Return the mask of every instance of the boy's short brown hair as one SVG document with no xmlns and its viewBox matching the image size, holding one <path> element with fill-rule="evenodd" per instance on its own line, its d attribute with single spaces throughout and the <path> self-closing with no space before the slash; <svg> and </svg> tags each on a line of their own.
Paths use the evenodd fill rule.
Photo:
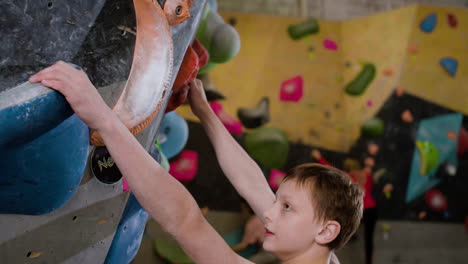
<svg viewBox="0 0 468 264">
<path fill-rule="evenodd" d="M 339 235 L 331 242 L 327 246 L 331 249 L 339 249 L 348 241 L 358 228 L 363 212 L 363 191 L 358 185 L 352 182 L 350 177 L 344 172 L 333 167 L 312 163 L 308 163 L 296 167 L 289 171 L 283 180 L 283 182 L 292 180 L 296 181 L 299 186 L 310 187 L 311 191 L 311 200 L 317 212 L 317 216 L 319 220 L 334 220 L 340 223 L 341 227 Z"/>
</svg>

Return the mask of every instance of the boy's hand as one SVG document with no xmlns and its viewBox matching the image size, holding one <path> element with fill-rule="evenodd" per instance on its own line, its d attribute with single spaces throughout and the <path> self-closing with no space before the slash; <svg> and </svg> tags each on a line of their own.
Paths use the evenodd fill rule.
<svg viewBox="0 0 468 264">
<path fill-rule="evenodd" d="M 199 119 L 204 110 L 208 109 L 209 107 L 208 103 L 203 86 L 203 83 L 198 79 L 194 79 L 193 81 L 189 83 L 190 90 L 189 93 L 188 97 L 189 101 L 192 111 Z"/>
<path fill-rule="evenodd" d="M 39 83 L 58 91 L 64 95 L 66 99 L 80 119 L 84 122 L 91 128 L 99 130 L 99 128 L 105 124 L 105 120 L 112 114 L 112 110 L 108 107 L 87 76 L 83 71 L 76 69 L 70 65 L 62 61 L 60 61 L 55 64 L 38 72 L 29 78 L 29 81 L 33 83 Z"/>
</svg>

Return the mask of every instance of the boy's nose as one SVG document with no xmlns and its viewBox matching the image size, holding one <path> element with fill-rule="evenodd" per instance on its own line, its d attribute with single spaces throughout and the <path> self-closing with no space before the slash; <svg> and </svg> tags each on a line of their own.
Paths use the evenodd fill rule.
<svg viewBox="0 0 468 264">
<path fill-rule="evenodd" d="M 271 207 L 271 208 L 264 212 L 264 216 L 263 216 L 265 220 L 265 222 L 270 222 L 272 221 L 273 211 L 274 206 Z"/>
</svg>

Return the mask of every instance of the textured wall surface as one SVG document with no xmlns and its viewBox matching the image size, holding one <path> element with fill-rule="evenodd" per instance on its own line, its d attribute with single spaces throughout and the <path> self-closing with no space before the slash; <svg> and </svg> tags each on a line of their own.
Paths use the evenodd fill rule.
<svg viewBox="0 0 468 264">
<path fill-rule="evenodd" d="M 312 16 L 328 20 L 342 20 L 357 17 L 370 15 L 379 12 L 383 12 L 413 4 L 419 4 L 438 5 L 456 7 L 468 7 L 468 1 L 464 0 L 350 0 L 346 1 L 340 0 L 238 0 L 234 1 L 230 0 L 218 0 L 219 7 L 220 11 L 237 12 L 262 13 L 267 14 L 285 16 L 300 16 L 305 17 Z"/>
</svg>

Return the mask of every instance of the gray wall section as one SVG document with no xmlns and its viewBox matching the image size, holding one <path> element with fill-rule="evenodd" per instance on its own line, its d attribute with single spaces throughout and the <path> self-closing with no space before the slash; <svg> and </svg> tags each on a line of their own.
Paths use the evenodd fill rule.
<svg viewBox="0 0 468 264">
<path fill-rule="evenodd" d="M 218 0 L 219 9 L 222 11 L 255 13 L 259 13 L 284 16 L 298 16 L 307 17 L 311 16 L 328 20 L 343 20 L 355 17 L 370 15 L 379 12 L 383 12 L 413 4 L 425 4 L 445 6 L 468 7 L 468 0 L 235 0 Z"/>
<path fill-rule="evenodd" d="M 376 226 L 374 238 L 375 244 L 374 264 L 464 264 L 468 262 L 468 233 L 462 224 L 449 224 L 417 222 L 389 221 L 379 221 Z M 358 232 L 358 239 L 351 241 L 341 250 L 336 253 L 340 259 L 341 263 L 357 264 L 364 263 L 364 234 L 363 225 Z M 391 229 L 386 235 L 382 230 L 382 224 L 390 225 Z"/>
</svg>

